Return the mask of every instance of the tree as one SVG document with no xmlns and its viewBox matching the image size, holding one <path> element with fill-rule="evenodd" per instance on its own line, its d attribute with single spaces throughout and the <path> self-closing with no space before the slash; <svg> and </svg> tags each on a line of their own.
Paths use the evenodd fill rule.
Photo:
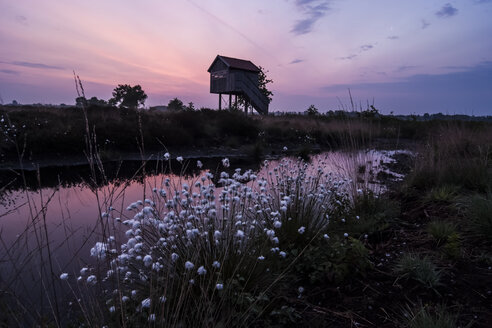
<svg viewBox="0 0 492 328">
<path fill-rule="evenodd" d="M 96 97 L 92 97 L 88 100 L 87 101 L 88 105 L 101 106 L 107 106 L 108 103 L 104 100 L 103 99 L 99 99 Z"/>
<path fill-rule="evenodd" d="M 76 101 L 76 106 L 79 107 L 86 107 L 88 104 L 87 100 L 84 96 L 80 96 L 75 99 Z"/>
<path fill-rule="evenodd" d="M 180 99 L 176 98 L 173 98 L 168 104 L 168 109 L 174 111 L 179 111 L 184 109 L 184 105 L 182 101 Z"/>
<path fill-rule="evenodd" d="M 262 94 L 264 95 L 268 98 L 269 104 L 272 100 L 273 94 L 273 92 L 267 88 L 268 84 L 273 83 L 273 79 L 268 79 L 266 74 L 270 71 L 264 69 L 263 67 L 259 66 L 260 71 L 258 75 L 259 88 Z"/>
<path fill-rule="evenodd" d="M 304 112 L 308 115 L 311 116 L 315 116 L 319 114 L 319 112 L 317 108 L 313 105 L 310 105 L 308 109 Z"/>
<path fill-rule="evenodd" d="M 120 85 L 114 89 L 112 95 L 114 96 L 107 102 L 113 106 L 117 106 L 121 108 L 137 108 L 141 105 L 143 106 L 147 96 L 139 84 L 133 87 L 127 84 Z"/>
</svg>

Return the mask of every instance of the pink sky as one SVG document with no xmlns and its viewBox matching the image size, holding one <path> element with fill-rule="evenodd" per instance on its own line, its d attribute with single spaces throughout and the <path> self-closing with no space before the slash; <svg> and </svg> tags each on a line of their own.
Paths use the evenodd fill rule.
<svg viewBox="0 0 492 328">
<path fill-rule="evenodd" d="M 146 105 L 167 104 L 174 96 L 198 106 L 217 107 L 217 95 L 209 95 L 209 76 L 206 70 L 217 54 L 247 59 L 267 69 L 274 83 L 271 87 L 275 94 L 270 110 L 304 110 L 313 103 L 321 110 L 340 109 L 340 103 L 348 105 L 348 87 L 356 100 L 365 103 L 374 99 L 376 106 L 384 112 L 394 111 L 403 113 L 438 112 L 492 115 L 491 96 L 486 93 L 492 85 L 492 38 L 492 2 L 483 0 L 451 2 L 421 0 L 409 2 L 387 0 L 365 1 L 320 0 L 224 1 L 215 0 L 193 1 L 52 1 L 20 0 L 0 3 L 0 95 L 6 104 L 15 99 L 21 103 L 73 103 L 76 96 L 72 73 L 73 69 L 81 76 L 88 97 L 96 96 L 107 100 L 116 84 L 140 84 L 149 96 Z"/>
</svg>

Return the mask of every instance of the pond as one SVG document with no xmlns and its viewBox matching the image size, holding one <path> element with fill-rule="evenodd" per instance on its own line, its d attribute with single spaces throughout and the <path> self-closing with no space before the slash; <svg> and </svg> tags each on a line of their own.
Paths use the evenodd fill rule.
<svg viewBox="0 0 492 328">
<path fill-rule="evenodd" d="M 231 158 L 225 167 L 222 158 L 200 159 L 191 159 L 163 161 L 131 161 L 107 163 L 94 171 L 87 165 L 48 167 L 30 171 L 8 170 L 0 171 L 0 178 L 3 188 L 0 197 L 0 261 L 1 289 L 21 300 L 26 307 L 32 306 L 49 311 L 49 300 L 56 299 L 56 303 L 65 304 L 73 295 L 61 286 L 59 277 L 62 272 L 76 275 L 78 271 L 92 261 L 90 251 L 94 244 L 112 235 L 118 236 L 121 232 L 115 222 L 107 219 L 107 213 L 112 211 L 112 216 L 118 216 L 121 221 L 131 219 L 132 213 L 126 210 L 132 202 L 143 202 L 166 183 L 176 186 L 179 191 L 184 183 L 191 185 L 205 175 L 213 176 L 212 180 L 217 186 L 216 192 L 220 192 L 219 176 L 222 170 L 232 175 L 236 169 L 249 170 L 259 177 L 267 176 L 271 168 L 279 165 L 281 158 L 268 160 L 268 165 L 263 162 L 249 160 L 243 157 Z M 324 172 L 331 172 L 337 176 L 350 180 L 353 189 L 370 189 L 377 193 L 383 192 L 388 181 L 401 179 L 402 175 L 390 170 L 391 164 L 395 162 L 395 155 L 409 153 L 405 151 L 382 151 L 369 150 L 356 152 L 326 152 L 312 156 L 309 164 L 313 169 L 321 167 Z"/>
</svg>

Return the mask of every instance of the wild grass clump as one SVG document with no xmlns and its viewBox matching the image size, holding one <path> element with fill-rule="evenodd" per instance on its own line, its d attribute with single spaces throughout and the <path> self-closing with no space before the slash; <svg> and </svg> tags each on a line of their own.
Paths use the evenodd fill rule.
<svg viewBox="0 0 492 328">
<path fill-rule="evenodd" d="M 458 315 L 454 313 L 449 312 L 445 306 L 441 305 L 437 306 L 433 308 L 429 306 L 420 304 L 420 306 L 413 309 L 409 307 L 409 308 L 405 310 L 403 315 L 405 327 L 414 328 L 454 328 L 458 327 Z"/>
<path fill-rule="evenodd" d="M 440 285 L 440 279 L 441 273 L 433 262 L 427 256 L 421 257 L 418 254 L 408 253 L 398 259 L 393 270 L 396 275 L 398 280 L 413 280 L 427 288 L 434 289 Z"/>
<path fill-rule="evenodd" d="M 190 180 L 180 178 L 163 180 L 162 185 L 153 189 L 152 197 L 130 204 L 126 210 L 130 215 L 112 210 L 101 214 L 106 219 L 122 226 L 125 238 L 120 242 L 114 237 L 98 242 L 90 252 L 101 264 L 108 263 L 107 269 L 94 267 L 83 271 L 78 279 L 88 285 L 98 284 L 103 292 L 103 313 L 100 322 L 110 322 L 114 326 L 155 324 L 161 326 L 246 326 L 263 323 L 283 313 L 282 300 L 286 295 L 297 296 L 306 292 L 303 286 L 320 281 L 340 281 L 369 267 L 368 253 L 363 244 L 349 235 L 350 227 L 356 219 L 345 221 L 350 212 L 349 181 L 323 171 L 323 162 L 315 168 L 302 161 L 282 160 L 278 166 L 272 167 L 265 161 L 266 175 L 258 176 L 250 171 L 242 172 L 238 168 L 232 175 L 222 171 L 216 181 L 210 172 Z M 344 220 L 345 229 L 331 223 Z M 224 158 L 223 165 L 228 168 L 229 161 Z M 282 288 L 283 293 L 278 292 L 277 287 Z"/>
<path fill-rule="evenodd" d="M 449 222 L 441 220 L 436 220 L 430 222 L 427 227 L 427 231 L 433 238 L 438 246 L 443 244 L 447 242 L 452 235 L 457 233 L 456 230 L 456 224 Z"/>
<path fill-rule="evenodd" d="M 488 242 L 492 242 L 492 200 L 489 193 L 485 196 L 479 195 L 474 195 L 469 198 L 467 202 L 466 209 L 466 216 L 468 220 L 466 222 L 467 227 L 474 237 L 477 237 Z"/>
<path fill-rule="evenodd" d="M 490 164 L 492 145 L 492 130 L 487 126 L 467 126 L 457 122 L 437 127 L 435 132 L 430 135 L 426 143 L 419 149 L 414 169 L 407 180 L 409 185 L 419 190 L 429 190 L 436 188 L 430 193 L 430 197 L 448 199 L 453 193 L 453 186 L 459 186 L 465 189 L 483 192 L 487 191 L 491 183 Z"/>
<path fill-rule="evenodd" d="M 458 195 L 459 191 L 459 187 L 458 186 L 448 185 L 441 185 L 433 188 L 428 192 L 425 198 L 426 202 L 431 202 L 450 203 L 454 201 Z"/>
</svg>

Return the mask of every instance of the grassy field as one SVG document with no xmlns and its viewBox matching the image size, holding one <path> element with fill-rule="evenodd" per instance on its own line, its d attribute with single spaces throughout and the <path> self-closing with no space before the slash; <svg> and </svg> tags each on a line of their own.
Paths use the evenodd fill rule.
<svg viewBox="0 0 492 328">
<path fill-rule="evenodd" d="M 429 133 L 442 125 L 442 121 L 429 121 L 421 122 L 409 120 L 401 120 L 391 116 L 366 117 L 332 116 L 323 115 L 311 116 L 292 114 L 277 116 L 245 116 L 242 112 L 217 111 L 204 109 L 195 111 L 165 112 L 142 110 L 126 110 L 107 107 L 87 107 L 87 126 L 82 108 L 18 107 L 1 106 L 0 111 L 0 145 L 1 161 L 18 160 L 20 153 L 24 159 L 37 160 L 52 157 L 79 155 L 86 150 L 87 127 L 94 139 L 94 146 L 103 158 L 111 158 L 126 152 L 140 152 L 143 144 L 147 152 L 163 151 L 164 146 L 171 150 L 192 150 L 209 149 L 213 147 L 230 148 L 241 148 L 250 155 L 261 156 L 280 146 L 291 146 L 308 151 L 314 147 L 335 148 L 359 145 L 367 145 L 377 139 L 391 139 L 395 145 L 400 140 L 424 140 Z M 480 128 L 488 123 L 472 122 L 462 122 L 469 128 Z"/>
<path fill-rule="evenodd" d="M 271 174 L 259 178 L 252 172 L 221 173 L 219 182 L 213 183 L 211 175 L 196 179 L 193 184 L 163 184 L 147 201 L 131 203 L 123 213 L 101 207 L 101 217 L 124 227 L 126 237 L 113 241 L 107 234 L 91 251 L 95 262 L 75 276 L 55 276 L 63 284 L 80 286 L 74 295 L 79 311 L 70 324 L 94 327 L 183 327 L 190 326 L 213 327 L 289 327 L 488 327 L 492 319 L 492 125 L 486 123 L 453 121 L 403 121 L 390 117 L 333 118 L 292 115 L 277 117 L 247 117 L 239 113 L 204 111 L 175 113 L 125 112 L 91 107 L 88 111 L 89 124 L 97 137 L 98 151 L 129 151 L 145 145 L 145 149 L 168 147 L 200 147 L 249 145 L 261 154 L 272 144 L 311 148 L 315 146 L 355 149 L 370 147 L 381 138 L 396 148 L 403 138 L 413 141 L 415 157 L 402 157 L 392 168 L 406 175 L 404 180 L 382 194 L 358 186 L 356 176 L 343 179 L 324 174 L 302 161 L 291 159 L 269 169 Z M 2 113 L 11 129 L 2 151 L 12 157 L 22 148 L 35 157 L 54 144 L 53 153 L 86 151 L 84 119 L 77 109 L 37 109 L 32 113 L 12 109 Z M 14 325 L 23 315 L 23 308 L 11 305 L 4 296 L 2 325 Z M 38 323 L 56 325 L 62 322 L 54 310 L 51 318 L 39 318 Z M 220 187 L 224 188 L 216 198 L 214 191 Z"/>
</svg>

